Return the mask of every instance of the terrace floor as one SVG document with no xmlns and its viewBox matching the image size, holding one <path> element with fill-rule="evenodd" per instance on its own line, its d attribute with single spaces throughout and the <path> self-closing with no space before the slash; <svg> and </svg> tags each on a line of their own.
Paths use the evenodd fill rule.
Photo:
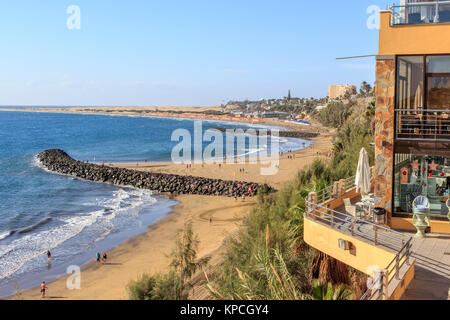
<svg viewBox="0 0 450 320">
<path fill-rule="evenodd" d="M 413 238 L 412 255 L 415 259 L 415 276 L 413 280 L 403 296 L 401 300 L 450 300 L 450 295 L 450 234 L 427 234 L 427 238 L 423 239 Z"/>
<path fill-rule="evenodd" d="M 428 233 L 427 238 L 423 239 L 413 237 L 412 248 L 412 256 L 415 260 L 415 276 L 402 298 L 402 300 L 450 300 L 450 234 Z M 334 210 L 339 212 L 345 212 L 345 207 L 342 205 Z M 352 198 L 352 205 L 360 201 L 360 197 Z M 402 232 L 406 235 L 414 236 L 413 232 Z"/>
</svg>

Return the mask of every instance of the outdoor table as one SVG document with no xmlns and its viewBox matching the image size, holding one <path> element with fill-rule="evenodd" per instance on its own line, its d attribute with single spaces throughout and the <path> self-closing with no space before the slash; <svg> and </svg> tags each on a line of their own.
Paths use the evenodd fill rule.
<svg viewBox="0 0 450 320">
<path fill-rule="evenodd" d="M 373 201 L 364 201 L 364 198 L 362 202 L 355 203 L 357 204 L 355 205 L 361 208 L 361 209 L 364 213 L 364 218 L 366 219 L 371 218 L 374 205 L 372 202 Z"/>
</svg>

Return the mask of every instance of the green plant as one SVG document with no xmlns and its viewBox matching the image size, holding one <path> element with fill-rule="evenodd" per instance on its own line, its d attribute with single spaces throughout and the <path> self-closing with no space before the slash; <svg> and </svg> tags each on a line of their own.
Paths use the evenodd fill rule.
<svg viewBox="0 0 450 320">
<path fill-rule="evenodd" d="M 173 270 L 164 275 L 158 274 L 151 276 L 144 274 L 138 280 L 130 282 L 127 288 L 128 290 L 129 298 L 133 300 L 184 300 L 188 297 L 187 293 L 184 289 L 184 285 L 180 276 Z"/>
<path fill-rule="evenodd" d="M 180 276 L 183 281 L 189 280 L 194 274 L 198 270 L 204 266 L 208 263 L 208 258 L 204 258 L 197 261 L 197 253 L 199 242 L 198 237 L 194 233 L 192 227 L 192 220 L 185 221 L 184 229 L 178 231 L 176 238 L 176 245 L 171 255 L 172 257 L 172 261 L 170 265 Z"/>
<path fill-rule="evenodd" d="M 194 233 L 192 227 L 192 221 L 189 220 L 185 222 L 184 228 L 177 232 L 175 243 L 175 248 L 172 253 L 172 261 L 170 265 L 171 269 L 167 274 L 157 274 L 153 276 L 143 274 L 138 280 L 130 282 L 127 287 L 129 298 L 133 300 L 186 300 L 188 297 L 188 290 L 190 286 L 189 281 L 197 270 L 205 266 L 208 262 L 207 258 L 197 260 L 197 252 L 199 243 L 198 238 Z"/>
<path fill-rule="evenodd" d="M 323 284 L 318 280 L 314 278 L 313 282 L 311 298 L 315 300 L 353 300 L 354 296 L 351 290 L 347 286 L 343 285 L 338 285 L 334 287 L 329 283 Z"/>
</svg>

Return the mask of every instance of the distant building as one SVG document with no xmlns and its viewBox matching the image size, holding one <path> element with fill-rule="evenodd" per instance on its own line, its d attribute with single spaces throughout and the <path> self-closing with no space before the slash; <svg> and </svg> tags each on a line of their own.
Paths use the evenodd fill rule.
<svg viewBox="0 0 450 320">
<path fill-rule="evenodd" d="M 288 117 L 290 114 L 286 112 L 270 112 L 266 111 L 260 114 L 264 118 L 279 118 Z"/>
<path fill-rule="evenodd" d="M 319 111 L 326 108 L 328 106 L 325 105 L 321 105 L 323 106 L 318 106 L 314 109 L 317 111 Z"/>
<path fill-rule="evenodd" d="M 356 86 L 346 84 L 348 85 L 339 85 L 329 86 L 328 93 L 328 98 L 332 100 L 337 99 L 342 97 L 347 93 L 353 94 L 356 90 L 357 89 Z"/>
</svg>

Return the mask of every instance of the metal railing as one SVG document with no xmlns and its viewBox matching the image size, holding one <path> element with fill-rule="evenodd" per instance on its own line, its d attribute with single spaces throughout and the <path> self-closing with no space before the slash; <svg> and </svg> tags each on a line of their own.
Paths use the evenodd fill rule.
<svg viewBox="0 0 450 320">
<path fill-rule="evenodd" d="M 411 238 L 409 236 L 399 232 L 358 217 L 353 216 L 347 213 L 337 211 L 318 204 L 315 204 L 306 199 L 306 204 L 305 217 L 312 218 L 326 224 L 331 228 L 349 232 L 353 236 L 359 236 L 370 242 L 376 246 L 384 246 L 392 250 L 400 252 L 404 246 Z"/>
<path fill-rule="evenodd" d="M 335 191 L 337 191 L 333 189 L 333 185 L 330 185 L 318 191 L 317 190 L 318 199 L 318 203 L 324 203 L 329 201 L 335 199 Z M 346 186 L 346 190 L 344 191 L 348 192 L 353 189 L 356 188 L 355 180 L 356 176 L 351 176 L 353 177 L 346 178 L 345 180 Z M 373 166 L 370 171 L 370 179 L 372 182 L 372 176 Z"/>
<path fill-rule="evenodd" d="M 402 140 L 441 141 L 450 141 L 450 110 L 426 109 L 395 109 L 396 117 L 396 140 Z"/>
<path fill-rule="evenodd" d="M 442 23 L 446 23 L 450 22 L 450 1 L 443 1 L 423 2 L 419 0 L 408 0 L 406 4 L 400 5 L 394 5 L 389 7 L 392 14 L 391 17 L 391 25 L 404 25 L 419 24 Z"/>
<path fill-rule="evenodd" d="M 364 300 L 378 299 L 382 298 L 387 299 L 389 284 L 395 279 L 399 279 L 400 271 L 404 264 L 409 262 L 411 253 L 412 237 L 402 233 L 354 216 L 347 213 L 341 212 L 325 207 L 323 204 L 333 199 L 330 195 L 332 191 L 331 187 L 327 187 L 317 192 L 319 204 L 311 202 L 309 198 L 306 199 L 306 206 L 304 216 L 320 222 L 331 228 L 350 233 L 353 237 L 357 236 L 366 240 L 375 246 L 383 246 L 397 253 L 394 258 L 382 271 L 380 279 L 376 278 L 372 284 L 360 299 Z M 350 183 L 347 192 L 354 188 L 355 177 L 351 177 L 345 180 Z"/>
</svg>

